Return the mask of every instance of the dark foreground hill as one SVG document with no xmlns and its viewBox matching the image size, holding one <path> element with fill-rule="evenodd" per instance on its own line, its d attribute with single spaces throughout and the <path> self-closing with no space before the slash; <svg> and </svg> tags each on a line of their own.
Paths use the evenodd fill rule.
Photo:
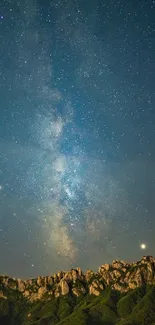
<svg viewBox="0 0 155 325">
<path fill-rule="evenodd" d="M 126 263 L 122 261 L 115 261 L 111 264 L 103 264 L 96 273 L 90 270 L 83 274 L 80 268 L 66 272 L 60 272 L 49 277 L 39 277 L 35 279 L 30 279 L 25 281 L 4 276 L 0 276 L 0 325 L 55 325 L 53 324 L 63 325 L 155 325 L 155 260 L 152 256 L 142 257 L 142 260 L 135 263 Z"/>
</svg>

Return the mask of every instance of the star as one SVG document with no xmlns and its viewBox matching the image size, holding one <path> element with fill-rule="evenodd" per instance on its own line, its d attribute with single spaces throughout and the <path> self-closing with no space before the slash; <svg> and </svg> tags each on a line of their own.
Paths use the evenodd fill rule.
<svg viewBox="0 0 155 325">
<path fill-rule="evenodd" d="M 144 250 L 146 249 L 146 244 L 142 243 L 140 246 L 141 249 Z"/>
<path fill-rule="evenodd" d="M 83 268 L 91 267 L 96 268 L 100 263 L 109 262 L 117 257 L 134 260 L 144 252 L 153 255 L 155 222 L 154 220 L 155 206 L 154 194 L 155 190 L 155 153 L 154 149 L 155 135 L 155 118 L 154 113 L 155 99 L 153 86 L 155 82 L 154 69 L 154 18 L 153 11 L 147 1 L 135 7 L 132 24 L 129 7 L 122 0 L 114 6 L 107 1 L 91 1 L 91 8 L 87 1 L 76 0 L 77 5 L 73 6 L 73 1 L 68 1 L 65 7 L 61 6 L 61 1 L 53 0 L 50 7 L 46 1 L 42 8 L 40 1 L 23 1 L 20 14 L 15 1 L 3 1 L 0 17 L 1 32 L 0 43 L 2 50 L 0 74 L 3 83 L 0 89 L 0 189 L 0 248 L 3 259 L 1 272 L 7 268 L 8 273 L 12 276 L 37 274 L 38 265 L 42 265 L 39 272 L 44 273 L 47 268 L 52 272 L 58 269 L 65 269 L 77 263 Z M 26 262 L 27 270 L 21 260 L 21 255 Z M 18 265 L 14 267 L 12 259 L 16 260 Z M 132 8 L 135 0 L 130 0 Z M 114 32 L 117 31 L 117 40 Z"/>
</svg>

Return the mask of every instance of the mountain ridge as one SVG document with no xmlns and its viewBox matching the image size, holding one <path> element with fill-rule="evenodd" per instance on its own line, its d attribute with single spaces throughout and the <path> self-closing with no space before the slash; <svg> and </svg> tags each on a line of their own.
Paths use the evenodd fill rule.
<svg viewBox="0 0 155 325">
<path fill-rule="evenodd" d="M 14 278 L 4 275 L 0 277 L 0 325 L 97 325 L 155 325 L 155 259 L 151 256 L 143 256 L 141 260 L 131 263 L 115 260 L 110 264 L 104 264 L 99 267 L 97 273 L 90 270 L 82 272 L 81 268 L 73 269 L 67 272 L 61 271 L 50 276 L 39 277 L 23 280 Z"/>
<path fill-rule="evenodd" d="M 143 256 L 140 261 L 130 263 L 120 260 L 115 260 L 110 264 L 104 264 L 99 267 L 97 272 L 90 270 L 83 272 L 80 268 L 72 269 L 69 271 L 61 271 L 50 276 L 40 276 L 36 278 L 32 278 L 25 280 L 14 278 L 4 275 L 0 276 L 0 297 L 6 298 L 1 287 L 6 287 L 15 290 L 19 290 L 25 298 L 28 298 L 31 302 L 42 298 L 45 294 L 51 296 L 57 297 L 68 294 L 70 292 L 77 296 L 87 293 L 97 296 L 110 285 L 115 290 L 122 292 L 126 292 L 141 286 L 146 283 L 153 285 L 155 284 L 155 258 L 152 256 Z"/>
</svg>

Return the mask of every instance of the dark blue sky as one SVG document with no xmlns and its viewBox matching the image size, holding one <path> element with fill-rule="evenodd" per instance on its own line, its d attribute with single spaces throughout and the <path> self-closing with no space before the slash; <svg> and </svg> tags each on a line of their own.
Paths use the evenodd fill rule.
<svg viewBox="0 0 155 325">
<path fill-rule="evenodd" d="M 2 258 L 0 272 L 21 277 L 34 276 L 41 274 L 49 274 L 58 270 L 78 266 L 95 269 L 99 265 L 117 258 L 134 260 L 146 254 L 153 254 L 154 250 L 155 210 L 154 198 L 155 184 L 155 153 L 154 149 L 155 137 L 155 93 L 154 89 L 155 79 L 155 1 L 149 1 L 99 1 L 95 0 L 59 1 L 41 1 L 25 0 L 12 2 L 3 0 L 0 6 L 0 188 L 0 251 Z M 146 246 L 145 252 L 140 249 L 143 242 Z"/>
</svg>

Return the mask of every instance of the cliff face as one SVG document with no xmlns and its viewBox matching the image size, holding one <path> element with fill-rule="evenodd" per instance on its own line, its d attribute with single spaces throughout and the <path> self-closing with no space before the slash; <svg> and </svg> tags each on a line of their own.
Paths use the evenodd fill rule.
<svg viewBox="0 0 155 325">
<path fill-rule="evenodd" d="M 70 270 L 69 272 L 64 272 L 62 271 L 52 276 L 40 277 L 33 279 L 26 280 L 26 281 L 5 276 L 0 276 L 0 298 L 7 299 L 5 293 L 5 289 L 10 289 L 18 291 L 26 298 L 32 302 L 36 300 L 39 300 L 45 297 L 50 300 L 53 297 L 66 296 L 69 292 L 78 297 L 83 294 L 88 293 L 91 295 L 99 296 L 101 292 L 105 290 L 109 285 L 113 289 L 122 292 L 126 292 L 146 284 L 155 285 L 155 259 L 151 256 L 144 256 L 141 260 L 135 263 L 128 263 L 116 260 L 111 263 L 113 264 L 104 264 L 95 272 L 88 270 L 84 274 L 80 268 Z"/>
</svg>

